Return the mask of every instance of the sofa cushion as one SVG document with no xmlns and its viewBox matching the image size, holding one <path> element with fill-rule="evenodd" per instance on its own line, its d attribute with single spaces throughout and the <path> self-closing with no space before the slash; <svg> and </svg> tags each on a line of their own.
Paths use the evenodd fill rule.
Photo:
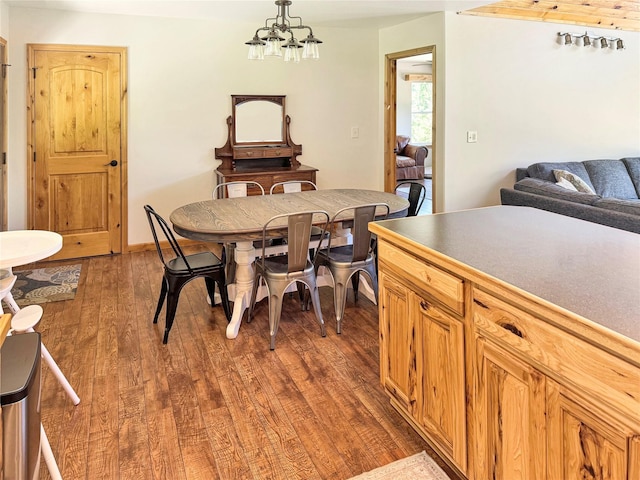
<svg viewBox="0 0 640 480">
<path fill-rule="evenodd" d="M 599 207 L 604 209 L 613 210 L 620 212 L 638 216 L 638 221 L 640 224 L 640 200 L 624 200 L 613 198 L 602 198 L 594 203 L 594 206 Z"/>
<path fill-rule="evenodd" d="M 578 176 L 572 173 L 565 170 L 560 170 L 554 169 L 553 171 L 555 178 L 558 182 L 565 181 L 573 186 L 579 192 L 594 194 L 594 190 L 583 180 Z M 561 184 L 560 186 L 565 186 Z"/>
<path fill-rule="evenodd" d="M 521 180 L 514 185 L 514 189 L 530 193 L 582 204 L 591 205 L 602 197 L 597 195 L 573 191 L 567 189 L 550 182 L 536 178 L 527 177 Z"/>
<path fill-rule="evenodd" d="M 619 199 L 638 199 L 638 195 L 629 175 L 626 165 L 620 160 L 591 160 L 583 162 L 594 188 L 595 192 L 603 197 L 611 197 Z"/>
<path fill-rule="evenodd" d="M 396 166 L 400 168 L 411 167 L 415 166 L 416 165 L 415 158 L 400 155 L 396 155 Z"/>
<path fill-rule="evenodd" d="M 530 165 L 527 169 L 527 173 L 531 177 L 540 179 L 555 183 L 556 179 L 553 173 L 553 170 L 566 170 L 578 176 L 583 180 L 595 191 L 591 182 L 588 174 L 582 162 L 543 162 Z"/>
<path fill-rule="evenodd" d="M 622 158 L 621 160 L 625 165 L 632 181 L 636 190 L 637 195 L 640 199 L 640 157 L 629 157 L 627 158 Z"/>
</svg>

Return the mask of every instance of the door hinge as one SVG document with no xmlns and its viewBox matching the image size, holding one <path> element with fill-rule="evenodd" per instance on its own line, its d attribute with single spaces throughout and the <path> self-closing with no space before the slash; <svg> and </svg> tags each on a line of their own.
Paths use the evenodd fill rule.
<svg viewBox="0 0 640 480">
<path fill-rule="evenodd" d="M 32 67 L 33 75 L 34 80 L 36 77 L 36 73 L 37 67 Z"/>
<path fill-rule="evenodd" d="M 2 164 L 5 165 L 6 165 L 7 161 L 7 156 L 6 152 L 3 152 L 2 157 Z"/>
<path fill-rule="evenodd" d="M 36 162 L 36 152 L 33 152 L 33 162 Z"/>
</svg>

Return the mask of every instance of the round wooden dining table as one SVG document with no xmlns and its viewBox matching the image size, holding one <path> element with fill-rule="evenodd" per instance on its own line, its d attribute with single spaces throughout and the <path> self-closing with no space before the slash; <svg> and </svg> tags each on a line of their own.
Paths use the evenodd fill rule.
<svg viewBox="0 0 640 480">
<path fill-rule="evenodd" d="M 222 243 L 235 243 L 236 277 L 235 285 L 229 285 L 230 297 L 234 299 L 233 314 L 226 331 L 226 336 L 231 339 L 237 337 L 243 313 L 248 308 L 254 279 L 253 264 L 255 257 L 254 240 L 261 239 L 263 227 L 272 216 L 304 211 L 325 210 L 331 218 L 342 208 L 378 203 L 386 203 L 389 207 L 389 218 L 406 216 L 409 204 L 406 199 L 392 193 L 358 189 L 326 189 L 282 194 L 206 200 L 182 206 L 171 213 L 170 220 L 176 233 L 186 238 L 207 242 Z M 351 219 L 346 216 L 340 219 L 345 222 Z M 379 214 L 383 214 L 382 207 Z"/>
</svg>

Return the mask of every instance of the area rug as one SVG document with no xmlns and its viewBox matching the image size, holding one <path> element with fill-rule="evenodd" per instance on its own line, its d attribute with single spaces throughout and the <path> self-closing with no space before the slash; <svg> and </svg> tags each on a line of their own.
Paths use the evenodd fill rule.
<svg viewBox="0 0 640 480">
<path fill-rule="evenodd" d="M 451 480 L 438 465 L 423 451 L 414 455 L 364 473 L 351 478 L 350 480 Z"/>
<path fill-rule="evenodd" d="M 17 271 L 12 272 L 17 276 L 16 282 L 11 292 L 17 304 L 21 307 L 29 305 L 73 299 L 75 296 L 81 272 L 81 264 L 76 264 L 29 270 Z"/>
</svg>

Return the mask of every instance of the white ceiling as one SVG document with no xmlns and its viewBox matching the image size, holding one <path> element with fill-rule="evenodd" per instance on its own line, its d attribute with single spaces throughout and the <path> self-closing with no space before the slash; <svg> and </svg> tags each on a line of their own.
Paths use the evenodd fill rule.
<svg viewBox="0 0 640 480">
<path fill-rule="evenodd" d="M 266 18 L 276 16 L 277 10 L 273 0 L 153 0 L 4 0 L 11 7 L 39 8 L 94 13 L 192 18 L 239 19 L 263 24 Z M 302 17 L 305 25 L 313 26 L 318 25 L 333 27 L 385 27 L 417 17 L 440 11 L 458 11 L 467 10 L 491 3 L 495 0 L 373 0 L 365 1 L 336 0 L 294 0 L 289 8 L 290 15 Z"/>
</svg>

